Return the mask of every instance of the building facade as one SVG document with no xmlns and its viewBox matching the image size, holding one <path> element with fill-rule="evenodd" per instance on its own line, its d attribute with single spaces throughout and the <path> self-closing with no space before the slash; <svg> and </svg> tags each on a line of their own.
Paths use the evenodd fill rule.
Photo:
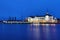
<svg viewBox="0 0 60 40">
<path fill-rule="evenodd" d="M 39 16 L 32 16 L 28 17 L 28 22 L 36 23 L 43 22 L 56 22 L 58 20 L 51 15 L 47 13 L 45 14 L 47 15 Z"/>
</svg>

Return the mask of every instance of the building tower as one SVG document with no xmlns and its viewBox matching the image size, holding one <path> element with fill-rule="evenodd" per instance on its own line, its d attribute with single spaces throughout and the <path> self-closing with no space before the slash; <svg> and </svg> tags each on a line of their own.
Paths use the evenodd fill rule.
<svg viewBox="0 0 60 40">
<path fill-rule="evenodd" d="M 49 18 L 48 9 L 45 16 L 45 20 L 48 21 L 49 21 Z"/>
</svg>

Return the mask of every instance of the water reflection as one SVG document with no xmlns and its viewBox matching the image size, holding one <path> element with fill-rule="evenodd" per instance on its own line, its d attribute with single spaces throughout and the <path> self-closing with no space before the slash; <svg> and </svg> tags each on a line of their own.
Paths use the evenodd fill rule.
<svg viewBox="0 0 60 40">
<path fill-rule="evenodd" d="M 53 24 L 35 24 L 37 25 L 33 24 L 29 24 L 28 27 L 29 32 L 28 32 L 31 38 L 30 39 L 32 38 L 32 40 L 56 40 L 56 27 L 55 26 L 57 25 Z M 28 35 L 28 37 L 29 37 L 29 36 Z"/>
<path fill-rule="evenodd" d="M 35 26 L 42 26 L 40 25 L 45 26 L 55 26 L 57 24 L 30 24 L 30 26 L 34 25 Z"/>
<path fill-rule="evenodd" d="M 50 30 L 48 25 L 47 23 L 45 27 L 43 27 L 43 37 L 45 40 L 49 40 L 50 39 L 50 35 L 48 34 L 50 34 Z"/>
</svg>

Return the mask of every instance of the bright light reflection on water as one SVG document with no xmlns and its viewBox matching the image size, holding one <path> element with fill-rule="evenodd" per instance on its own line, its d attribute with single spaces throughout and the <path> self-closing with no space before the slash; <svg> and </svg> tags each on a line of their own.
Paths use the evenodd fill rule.
<svg viewBox="0 0 60 40">
<path fill-rule="evenodd" d="M 37 26 L 41 26 L 39 25 L 46 26 L 55 26 L 55 24 L 30 24 L 32 27 L 32 25 Z"/>
<path fill-rule="evenodd" d="M 31 28 L 29 29 L 30 31 L 29 35 L 31 36 L 33 40 L 56 40 L 56 30 L 55 26 L 57 25 L 54 24 L 30 24 L 28 28 Z M 30 35 L 30 33 L 31 33 L 31 34 Z"/>
</svg>

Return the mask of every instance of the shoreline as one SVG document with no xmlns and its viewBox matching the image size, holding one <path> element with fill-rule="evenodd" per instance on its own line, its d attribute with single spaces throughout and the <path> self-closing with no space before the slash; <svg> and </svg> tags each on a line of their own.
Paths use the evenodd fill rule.
<svg viewBox="0 0 60 40">
<path fill-rule="evenodd" d="M 45 22 L 41 23 L 43 22 L 38 23 L 34 23 L 26 22 L 6 22 L 8 23 L 3 22 L 2 24 L 60 24 L 60 23 L 56 22 L 58 23 L 53 22 L 55 23 L 49 22 L 47 22 L 43 23 Z"/>
<path fill-rule="evenodd" d="M 60 24 L 60 20 L 56 22 L 41 22 L 33 23 L 26 21 L 21 21 L 13 20 L 15 21 L 10 20 L 12 21 L 4 20 L 2 21 L 0 21 L 0 24 Z"/>
</svg>

